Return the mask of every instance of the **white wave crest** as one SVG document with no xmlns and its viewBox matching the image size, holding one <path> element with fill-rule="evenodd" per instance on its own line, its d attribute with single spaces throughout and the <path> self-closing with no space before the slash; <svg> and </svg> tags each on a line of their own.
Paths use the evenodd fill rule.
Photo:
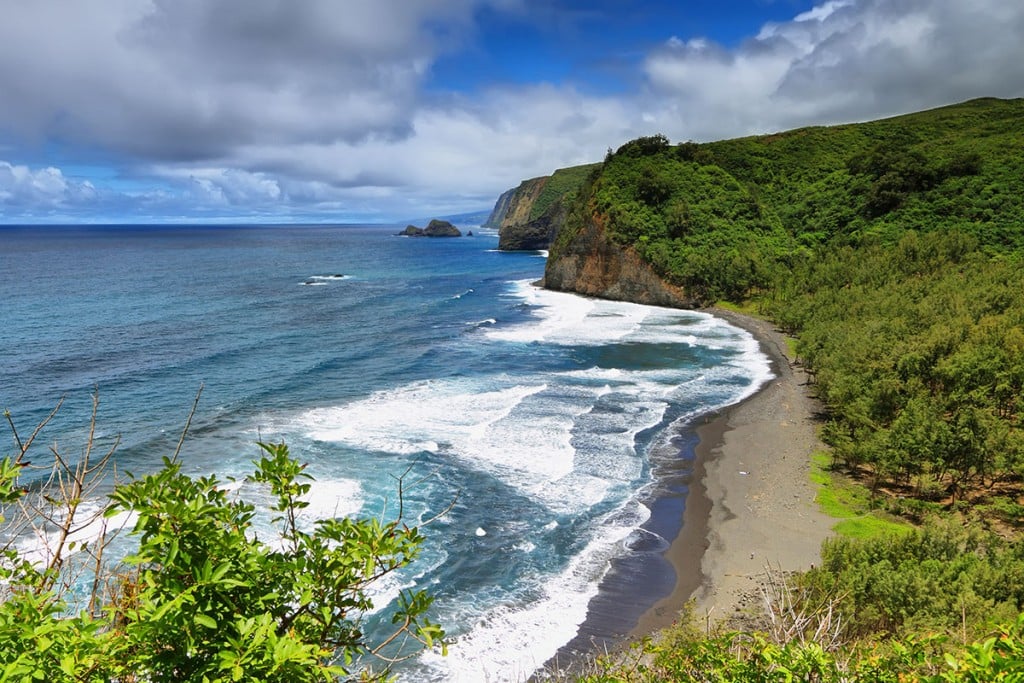
<svg viewBox="0 0 1024 683">
<path fill-rule="evenodd" d="M 485 681 L 492 683 L 523 681 L 555 655 L 562 646 L 573 638 L 586 617 L 590 599 L 597 594 L 600 582 L 610 567 L 610 560 L 619 554 L 622 542 L 650 517 L 650 510 L 634 501 L 629 507 L 609 514 L 585 549 L 573 559 L 563 571 L 535 589 L 540 593 L 521 605 L 504 605 L 491 609 L 478 618 L 470 632 L 455 639 L 444 658 L 430 651 L 420 656 L 427 671 L 416 672 L 416 679 L 470 683 Z"/>
</svg>

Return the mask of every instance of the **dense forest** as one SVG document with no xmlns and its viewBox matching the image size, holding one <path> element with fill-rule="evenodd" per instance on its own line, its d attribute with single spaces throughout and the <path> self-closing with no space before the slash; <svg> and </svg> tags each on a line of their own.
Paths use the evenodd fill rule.
<svg viewBox="0 0 1024 683">
<path fill-rule="evenodd" d="M 612 241 L 641 255 L 664 279 L 687 289 L 705 303 L 728 302 L 768 317 L 794 337 L 797 356 L 807 368 L 825 408 L 821 436 L 831 448 L 832 468 L 864 489 L 867 513 L 895 515 L 918 527 L 909 533 L 834 541 L 823 548 L 824 566 L 796 579 L 798 610 L 826 611 L 838 620 L 830 636 L 798 629 L 779 642 L 731 634 L 713 644 L 695 637 L 650 646 L 659 667 L 644 669 L 673 680 L 792 680 L 778 673 L 790 666 L 798 680 L 1024 680 L 1024 648 L 1018 616 L 1024 609 L 1024 551 L 1019 539 L 1024 517 L 1024 217 L 1024 100 L 981 99 L 930 111 L 867 123 L 812 128 L 705 144 L 671 144 L 662 136 L 639 138 L 611 152 L 580 193 L 551 251 L 554 259 L 587 221 L 598 221 Z M 591 680 L 648 680 L 635 669 L 606 671 Z M 975 639 L 982 650 L 945 651 Z M 995 661 L 1010 662 L 1008 678 L 998 677 Z"/>
</svg>

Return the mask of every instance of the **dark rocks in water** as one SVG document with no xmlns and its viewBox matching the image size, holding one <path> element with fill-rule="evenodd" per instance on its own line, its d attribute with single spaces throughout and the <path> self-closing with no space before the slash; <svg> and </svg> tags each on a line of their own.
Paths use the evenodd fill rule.
<svg viewBox="0 0 1024 683">
<path fill-rule="evenodd" d="M 433 219 L 424 230 L 424 235 L 430 237 L 458 237 L 462 236 L 461 231 L 448 221 Z"/>
<path fill-rule="evenodd" d="M 469 230 L 466 235 L 467 236 L 473 236 L 473 234 L 472 230 Z"/>
<path fill-rule="evenodd" d="M 462 235 L 461 231 L 448 221 L 432 219 L 425 229 L 412 225 L 408 225 L 404 231 L 397 234 L 401 236 L 424 237 L 459 237 Z"/>
</svg>

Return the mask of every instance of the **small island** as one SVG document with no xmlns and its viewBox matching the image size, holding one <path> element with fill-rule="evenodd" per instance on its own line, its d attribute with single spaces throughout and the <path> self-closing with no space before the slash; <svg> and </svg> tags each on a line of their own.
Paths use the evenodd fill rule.
<svg viewBox="0 0 1024 683">
<path fill-rule="evenodd" d="M 432 219 L 429 223 L 426 228 L 420 228 L 414 225 L 408 225 L 403 232 L 398 233 L 399 236 L 420 237 L 462 237 L 461 231 L 448 221 L 436 219 Z"/>
</svg>

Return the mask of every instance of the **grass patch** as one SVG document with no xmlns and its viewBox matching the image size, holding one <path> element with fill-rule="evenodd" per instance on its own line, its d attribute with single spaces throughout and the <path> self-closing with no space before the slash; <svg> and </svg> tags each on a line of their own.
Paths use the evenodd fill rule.
<svg viewBox="0 0 1024 683">
<path fill-rule="evenodd" d="M 757 306 L 753 300 L 748 299 L 740 303 L 735 303 L 731 301 L 723 300 L 719 300 L 713 306 L 719 308 L 755 318 L 765 319 L 765 316 L 759 313 Z"/>
<path fill-rule="evenodd" d="M 824 513 L 839 520 L 832 528 L 837 534 L 852 538 L 872 538 L 894 533 L 905 533 L 913 528 L 909 524 L 893 520 L 872 509 L 870 490 L 856 483 L 838 477 L 829 472 L 830 458 L 828 453 L 820 451 L 812 455 L 811 481 L 818 486 L 816 500 Z"/>
<path fill-rule="evenodd" d="M 796 359 L 799 357 L 797 351 L 797 338 L 789 336 L 785 336 L 784 339 L 787 351 L 787 354 L 790 359 Z"/>
</svg>

